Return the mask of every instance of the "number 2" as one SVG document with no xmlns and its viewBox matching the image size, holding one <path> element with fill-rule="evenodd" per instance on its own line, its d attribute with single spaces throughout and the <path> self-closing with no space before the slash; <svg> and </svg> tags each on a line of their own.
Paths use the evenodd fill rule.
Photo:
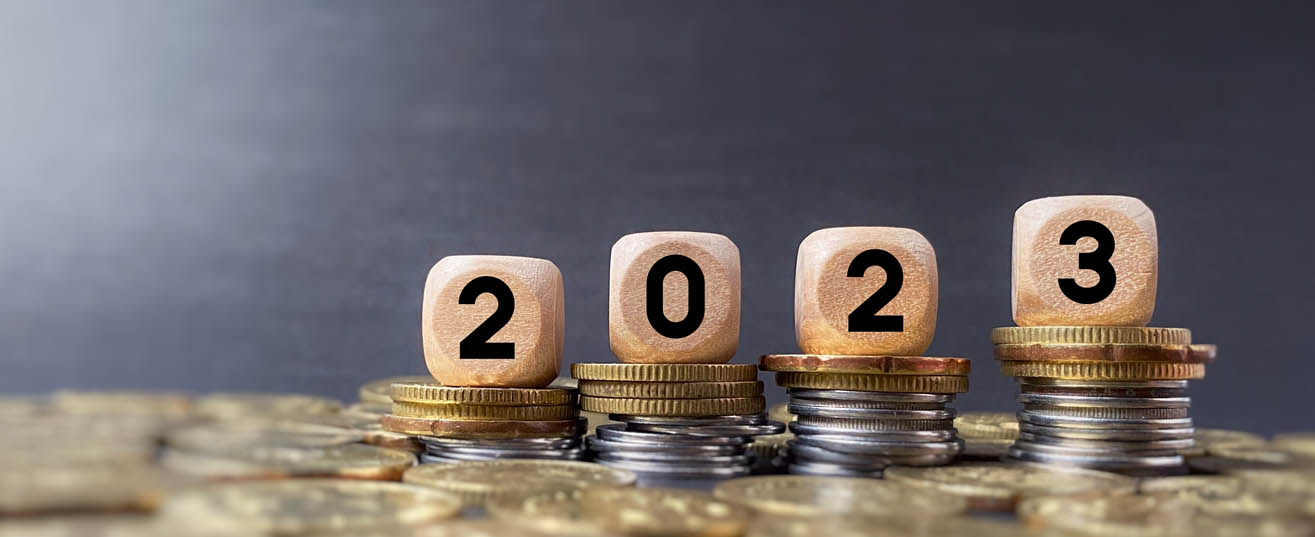
<svg viewBox="0 0 1315 537">
<path fill-rule="evenodd" d="M 491 315 L 460 342 L 459 355 L 460 359 L 514 359 L 514 342 L 489 342 L 488 340 L 511 320 L 514 309 L 514 296 L 512 290 L 500 279 L 490 276 L 480 276 L 470 281 L 462 290 L 458 298 L 458 304 L 474 304 L 479 296 L 486 293 L 492 294 L 497 301 L 497 307 Z"/>
<path fill-rule="evenodd" d="M 1060 236 L 1059 245 L 1076 245 L 1079 238 L 1088 237 L 1097 240 L 1097 248 L 1091 252 L 1079 253 L 1078 258 L 1078 269 L 1095 271 L 1100 279 L 1091 287 L 1082 287 L 1072 278 L 1062 278 L 1057 281 L 1063 295 L 1080 304 L 1095 304 L 1107 298 L 1114 290 L 1117 280 L 1116 272 L 1110 260 L 1114 252 L 1115 242 L 1111 231 L 1104 225 L 1096 221 L 1084 220 L 1075 222 L 1066 228 Z"/>
<path fill-rule="evenodd" d="M 848 315 L 848 332 L 903 332 L 903 315 L 878 315 L 877 313 L 894 299 L 902 288 L 903 278 L 902 267 L 896 257 L 884 250 L 871 249 L 862 252 L 853 259 L 847 270 L 847 276 L 853 278 L 862 278 L 869 267 L 879 267 L 886 272 L 886 282 Z"/>
</svg>

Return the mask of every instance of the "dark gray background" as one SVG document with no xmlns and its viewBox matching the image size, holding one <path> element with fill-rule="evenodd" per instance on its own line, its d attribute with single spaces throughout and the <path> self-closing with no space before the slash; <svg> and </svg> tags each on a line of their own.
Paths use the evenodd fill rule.
<svg viewBox="0 0 1315 537">
<path fill-rule="evenodd" d="M 420 292 L 428 266 L 447 254 L 502 253 L 550 258 L 567 279 L 567 361 L 607 360 L 606 294 L 609 246 L 624 233 L 666 229 L 716 231 L 730 236 L 742 249 L 744 289 L 740 362 L 791 349 L 793 264 L 798 242 L 813 229 L 841 225 L 895 225 L 917 228 L 937 247 L 941 277 L 939 330 L 932 353 L 974 357 L 973 389 L 960 408 L 1011 408 L 1013 387 L 990 359 L 988 328 L 1008 324 L 1011 212 L 1029 198 L 1066 193 L 1125 193 L 1143 198 L 1158 216 L 1161 266 L 1156 325 L 1191 327 L 1201 342 L 1219 343 L 1222 357 L 1192 389 L 1199 424 L 1269 431 L 1312 427 L 1310 186 L 1315 99 L 1313 12 L 1295 3 L 938 3 L 885 4 L 681 2 L 114 2 L 0 3 L 0 391 L 27 393 L 62 387 L 299 390 L 350 398 L 363 379 L 424 370 L 418 335 Z"/>
</svg>

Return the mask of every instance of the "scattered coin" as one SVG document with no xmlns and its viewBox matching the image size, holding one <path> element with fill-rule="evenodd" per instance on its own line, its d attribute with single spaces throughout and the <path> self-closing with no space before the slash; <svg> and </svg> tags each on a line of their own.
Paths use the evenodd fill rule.
<svg viewBox="0 0 1315 537">
<path fill-rule="evenodd" d="M 397 481 L 407 469 L 415 465 L 416 457 L 410 452 L 360 444 L 310 448 L 268 447 L 252 447 L 237 451 L 228 451 L 221 454 L 192 452 L 178 449 L 167 449 L 161 457 L 161 465 L 177 474 L 206 479 L 236 479 L 300 477 L 329 477 Z"/>
<path fill-rule="evenodd" d="M 1294 452 L 1303 454 L 1315 458 L 1315 433 L 1309 432 L 1304 433 L 1292 433 L 1276 435 L 1273 442 L 1279 448 Z"/>
<path fill-rule="evenodd" d="M 967 505 L 963 498 L 943 493 L 923 490 L 892 482 L 859 478 L 802 476 L 756 476 L 729 480 L 717 486 L 712 493 L 718 498 L 748 506 L 764 513 L 787 516 L 812 516 L 835 515 L 858 516 L 898 516 L 916 513 L 928 517 L 953 515 L 965 512 Z"/>
<path fill-rule="evenodd" d="M 312 448 L 343 445 L 359 442 L 364 438 L 362 433 L 341 428 L 287 421 L 243 420 L 196 424 L 176 429 L 166 435 L 165 442 L 170 447 L 194 452 L 223 454 L 264 447 Z"/>
<path fill-rule="evenodd" d="M 1017 419 L 1014 412 L 966 412 L 960 411 L 954 419 L 954 427 L 965 440 L 984 439 L 1002 439 L 1011 440 L 1017 437 L 1019 430 Z"/>
<path fill-rule="evenodd" d="M 743 535 L 752 514 L 746 508 L 714 498 L 711 494 L 686 490 L 655 488 L 642 489 L 605 487 L 581 490 L 581 513 L 585 518 L 597 521 L 601 526 L 627 534 L 703 537 Z"/>
<path fill-rule="evenodd" d="M 390 377 L 374 380 L 363 384 L 359 389 L 359 397 L 362 403 L 388 405 L 392 403 L 391 393 L 392 385 L 396 383 L 437 383 L 431 375 L 407 375 Z"/>
<path fill-rule="evenodd" d="M 1116 474 L 1091 470 L 1034 465 L 981 462 L 983 463 L 961 463 L 953 466 L 916 468 L 910 467 L 895 467 L 885 470 L 885 479 L 960 497 L 968 502 L 969 509 L 980 511 L 1012 511 L 1019 501 L 1027 497 L 1065 495 L 1099 492 L 1105 494 L 1130 494 L 1136 491 L 1136 480 Z"/>
<path fill-rule="evenodd" d="M 460 496 L 468 506 L 483 504 L 491 498 L 537 491 L 575 489 L 599 486 L 632 486 L 637 478 L 634 473 L 587 462 L 509 459 L 489 461 L 426 465 L 409 469 L 403 476 L 403 482 L 444 490 Z"/>
<path fill-rule="evenodd" d="M 219 393 L 205 396 L 196 400 L 193 407 L 197 415 L 215 420 L 226 420 L 256 417 L 270 418 L 280 416 L 290 416 L 320 413 L 335 413 L 341 410 L 342 406 L 338 401 L 321 397 L 299 394 L 241 393 Z"/>
<path fill-rule="evenodd" d="M 93 416 L 114 415 L 148 416 L 177 421 L 188 417 L 192 410 L 192 400 L 183 394 L 160 392 L 130 391 L 58 391 L 49 396 L 50 412 L 61 414 L 89 415 Z"/>
<path fill-rule="evenodd" d="M 83 511 L 147 511 L 157 506 L 168 489 L 167 481 L 156 468 L 140 464 L 79 464 L 58 466 L 6 466 L 0 469 L 0 514 L 7 515 Z"/>
</svg>

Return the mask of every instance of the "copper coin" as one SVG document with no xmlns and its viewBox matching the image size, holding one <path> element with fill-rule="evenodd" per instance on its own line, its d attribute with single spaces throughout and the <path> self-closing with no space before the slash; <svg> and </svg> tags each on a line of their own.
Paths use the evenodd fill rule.
<svg viewBox="0 0 1315 537">
<path fill-rule="evenodd" d="M 446 437 L 489 438 L 512 438 L 565 437 L 580 434 L 586 425 L 586 421 L 582 418 L 571 420 L 545 421 L 475 420 L 465 420 L 410 418 L 391 415 L 382 418 L 382 426 L 387 430 L 407 434 Z"/>
<path fill-rule="evenodd" d="M 760 368 L 767 371 L 786 372 L 810 372 L 903 375 L 948 375 L 961 376 L 968 375 L 970 368 L 970 360 L 962 358 L 882 356 L 782 354 L 763 355 L 760 361 Z"/>
<path fill-rule="evenodd" d="M 996 345 L 994 355 L 997 360 L 1030 362 L 1059 361 L 1115 362 L 1142 362 L 1208 364 L 1216 360 L 1217 348 L 1213 345 L 1050 345 L 1038 344 L 1036 345 Z"/>
</svg>

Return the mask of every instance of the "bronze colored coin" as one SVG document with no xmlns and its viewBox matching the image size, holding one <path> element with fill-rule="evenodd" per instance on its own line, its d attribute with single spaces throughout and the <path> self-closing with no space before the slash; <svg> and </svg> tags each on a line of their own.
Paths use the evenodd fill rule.
<svg viewBox="0 0 1315 537">
<path fill-rule="evenodd" d="M 142 464 L 78 464 L 51 466 L 6 466 L 0 469 L 0 515 L 51 513 L 66 513 L 74 511 L 146 511 L 156 507 L 168 490 L 167 481 L 156 468 Z"/>
<path fill-rule="evenodd" d="M 765 411 L 765 398 L 761 396 L 736 398 L 682 399 L 639 399 L 605 398 L 582 396 L 580 400 L 580 408 L 586 411 L 604 413 L 649 416 L 718 416 L 759 413 Z"/>
<path fill-rule="evenodd" d="M 551 421 L 571 419 L 578 415 L 578 409 L 573 405 L 531 406 L 504 406 L 461 404 L 427 404 L 403 402 L 393 402 L 393 415 L 402 417 L 438 419 L 487 420 L 542 421 Z"/>
<path fill-rule="evenodd" d="M 397 383 L 392 386 L 391 397 L 393 402 L 421 403 L 430 405 L 449 404 L 466 404 L 487 406 L 520 405 L 537 405 L 541 406 L 564 405 L 572 405 L 575 401 L 575 390 L 555 387 L 541 388 L 504 388 L 444 386 L 432 383 Z"/>
<path fill-rule="evenodd" d="M 342 409 L 342 405 L 338 401 L 326 398 L 300 394 L 234 393 L 221 393 L 204 396 L 196 400 L 194 408 L 197 415 L 211 419 L 224 420 L 258 417 L 264 418 L 293 415 L 336 413 Z"/>
<path fill-rule="evenodd" d="M 779 372 L 787 371 L 795 372 L 842 373 L 896 375 L 944 375 L 959 376 L 968 375 L 970 370 L 970 360 L 961 358 L 884 356 L 819 355 L 797 354 L 774 354 L 761 356 L 760 365 L 761 370 Z"/>
<path fill-rule="evenodd" d="M 757 366 L 746 364 L 652 364 L 630 363 L 576 363 L 571 366 L 572 377 L 582 380 L 625 381 L 644 382 L 723 382 L 756 380 L 758 371 Z"/>
<path fill-rule="evenodd" d="M 747 506 L 767 514 L 796 517 L 843 515 L 848 516 L 906 516 L 913 513 L 925 517 L 951 516 L 963 513 L 968 506 L 961 497 L 934 491 L 915 489 L 893 482 L 860 478 L 797 476 L 759 476 L 731 479 L 716 486 L 713 493 L 719 499 Z"/>
<path fill-rule="evenodd" d="M 1003 375 L 1015 377 L 1033 377 L 1090 380 L 1185 380 L 1204 378 L 1206 365 L 1194 363 L 1126 362 L 1079 362 L 1057 361 L 1043 362 L 999 361 Z"/>
<path fill-rule="evenodd" d="M 731 398 L 757 396 L 762 395 L 764 386 L 761 381 L 716 382 L 631 382 L 609 381 L 586 381 L 579 382 L 580 394 L 585 396 L 619 398 L 664 399 Z"/>
<path fill-rule="evenodd" d="M 1137 480 L 1116 474 L 1092 470 L 1025 464 L 981 462 L 939 467 L 892 467 L 885 470 L 884 479 L 917 488 L 958 496 L 967 502 L 970 510 L 1012 512 L 1020 500 L 1028 497 L 1066 495 L 1090 493 L 1113 494 L 1133 494 L 1136 490 Z"/>
<path fill-rule="evenodd" d="M 341 428 L 285 421 L 231 421 L 199 424 L 176 429 L 167 434 L 164 442 L 171 447 L 195 452 L 223 454 L 242 451 L 252 448 L 279 447 L 292 448 L 305 448 L 337 446 L 359 442 L 364 438 L 362 433 Z"/>
<path fill-rule="evenodd" d="M 791 372 L 777 372 L 776 381 L 779 386 L 790 388 L 797 388 L 910 393 L 930 393 L 934 394 L 955 393 L 964 393 L 968 391 L 968 377 L 962 376 L 867 375 L 861 374 Z"/>
<path fill-rule="evenodd" d="M 954 421 L 954 426 L 963 439 L 999 439 L 1012 440 L 1018 437 L 1019 429 L 1016 414 L 1012 412 L 959 412 Z"/>
<path fill-rule="evenodd" d="M 582 511 L 582 489 L 538 491 L 519 495 L 494 496 L 485 503 L 485 510 L 488 516 L 504 524 L 524 530 L 565 537 L 615 537 L 616 533 L 600 525 L 598 521 L 586 517 Z"/>
<path fill-rule="evenodd" d="M 995 359 L 1005 361 L 1036 362 L 1133 362 L 1199 364 L 1207 364 L 1216 360 L 1217 348 L 1213 345 L 1009 345 L 996 345 L 994 352 Z"/>
<path fill-rule="evenodd" d="M 399 483 L 332 479 L 252 481 L 229 483 L 194 489 L 170 496 L 160 508 L 161 521 L 185 527 L 201 527 L 219 534 L 268 535 L 298 535 L 316 532 L 361 532 L 424 524 L 456 516 L 461 510 L 461 500 L 455 496 L 438 490 Z"/>
<path fill-rule="evenodd" d="M 387 405 L 392 403 L 392 385 L 396 383 L 431 384 L 438 383 L 431 375 L 408 375 L 390 377 L 374 380 L 366 383 L 359 388 L 359 397 L 361 402 Z"/>
<path fill-rule="evenodd" d="M 1015 345 L 1045 344 L 1052 345 L 1088 344 L 1094 345 L 1109 344 L 1142 345 L 1191 345 L 1191 333 L 1189 329 L 1177 328 L 1105 326 L 1029 326 L 1027 327 L 1008 327 L 992 328 L 991 339 L 993 344 Z"/>
<path fill-rule="evenodd" d="M 580 512 L 584 518 L 597 521 L 601 526 L 625 534 L 702 537 L 729 537 L 743 535 L 752 515 L 749 509 L 719 500 L 707 493 L 687 490 L 656 488 L 627 488 L 604 487 L 582 489 Z"/>
<path fill-rule="evenodd" d="M 466 420 L 411 418 L 390 415 L 383 417 L 382 424 L 386 430 L 413 435 L 444 437 L 489 438 L 550 438 L 575 436 L 581 433 L 588 423 L 583 418 L 554 421 Z"/>
<path fill-rule="evenodd" d="M 192 401 L 186 396 L 178 393 L 135 391 L 57 391 L 50 396 L 49 407 L 52 413 L 71 415 L 89 415 L 93 416 L 114 415 L 147 416 L 176 420 L 188 417 L 192 409 Z"/>
<path fill-rule="evenodd" d="M 291 477 L 329 477 L 397 481 L 405 471 L 415 465 L 415 456 L 409 452 L 359 444 L 348 444 L 339 446 L 312 448 L 262 447 L 220 454 L 191 452 L 175 449 L 166 450 L 161 459 L 162 466 L 178 474 L 208 479 L 276 478 Z"/>
<path fill-rule="evenodd" d="M 460 496 L 468 506 L 479 506 L 493 498 L 539 491 L 578 489 L 600 486 L 624 487 L 633 485 L 638 478 L 634 473 L 593 463 L 572 461 L 503 459 L 499 460 L 465 462 L 458 464 L 429 464 L 409 469 L 402 477 L 403 482 L 444 490 Z"/>
</svg>

